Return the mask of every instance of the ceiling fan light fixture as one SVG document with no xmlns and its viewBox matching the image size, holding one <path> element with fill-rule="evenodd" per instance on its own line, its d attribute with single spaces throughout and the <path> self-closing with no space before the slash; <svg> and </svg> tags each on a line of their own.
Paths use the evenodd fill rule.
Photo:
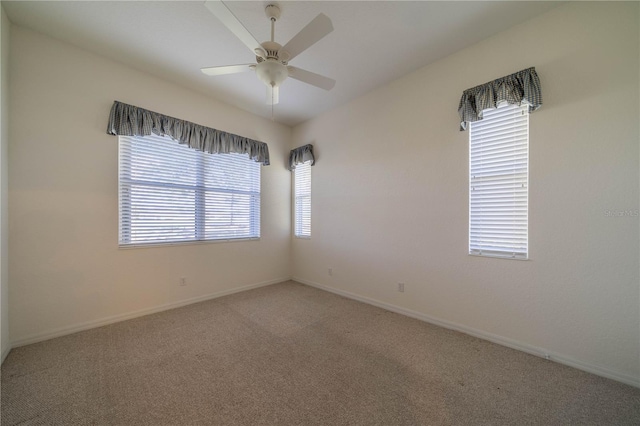
<svg viewBox="0 0 640 426">
<path fill-rule="evenodd" d="M 259 79 L 267 86 L 279 87 L 284 80 L 288 77 L 288 70 L 286 66 L 276 60 L 269 59 L 256 64 L 256 73 Z"/>
</svg>

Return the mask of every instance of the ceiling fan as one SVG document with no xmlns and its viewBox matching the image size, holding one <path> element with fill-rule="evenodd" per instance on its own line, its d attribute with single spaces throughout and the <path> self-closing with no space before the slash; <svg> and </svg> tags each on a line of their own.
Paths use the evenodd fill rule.
<svg viewBox="0 0 640 426">
<path fill-rule="evenodd" d="M 205 74 L 213 76 L 244 72 L 254 69 L 258 77 L 267 87 L 267 104 L 273 105 L 279 103 L 279 87 L 286 78 L 290 77 L 325 90 L 331 90 L 335 84 L 335 80 L 312 72 L 288 65 L 288 62 L 333 31 L 333 26 L 330 19 L 322 13 L 315 18 L 286 44 L 282 46 L 274 41 L 275 29 L 275 22 L 282 16 L 278 4 L 267 4 L 265 12 L 271 23 L 271 40 L 259 43 L 222 1 L 211 0 L 205 2 L 205 6 L 237 37 L 256 55 L 256 64 L 244 64 L 203 68 L 200 70 Z"/>
</svg>

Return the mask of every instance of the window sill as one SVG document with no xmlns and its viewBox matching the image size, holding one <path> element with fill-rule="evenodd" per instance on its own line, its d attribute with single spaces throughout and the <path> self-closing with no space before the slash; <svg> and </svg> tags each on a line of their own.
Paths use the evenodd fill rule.
<svg viewBox="0 0 640 426">
<path fill-rule="evenodd" d="M 514 257 L 506 255 L 484 254 L 468 253 L 469 256 L 487 258 L 501 259 L 512 260 L 526 261 L 530 260 L 530 258 L 518 257 Z"/>
<path fill-rule="evenodd" d="M 311 236 L 296 236 L 298 235 L 294 236 L 296 239 L 309 240 L 311 239 Z"/>
<path fill-rule="evenodd" d="M 255 238 L 248 238 L 226 239 L 214 240 L 192 241 L 161 242 L 157 243 L 149 243 L 127 244 L 119 244 L 117 249 L 125 249 L 123 250 L 163 247 L 174 246 L 197 245 L 209 244 L 228 243 L 240 242 L 253 241 L 260 241 L 260 236 Z"/>
</svg>

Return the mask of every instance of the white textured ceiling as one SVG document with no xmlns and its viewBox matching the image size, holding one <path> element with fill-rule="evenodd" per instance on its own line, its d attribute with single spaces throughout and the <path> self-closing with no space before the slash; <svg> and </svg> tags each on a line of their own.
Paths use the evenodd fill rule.
<svg viewBox="0 0 640 426">
<path fill-rule="evenodd" d="M 328 92 L 288 78 L 280 88 L 280 102 L 275 108 L 275 120 L 293 126 L 406 74 L 557 6 L 557 2 L 535 1 L 492 2 L 474 1 L 431 2 L 427 1 L 277 1 L 283 13 L 276 26 L 276 41 L 283 45 L 319 13 L 329 15 L 336 30 L 292 60 L 291 65 L 334 78 L 337 82 L 333 90 Z M 204 67 L 255 62 L 255 56 L 206 9 L 203 1 L 1 1 L 11 23 L 32 29 L 205 94 L 257 115 L 271 118 L 271 107 L 265 104 L 265 87 L 252 72 L 214 77 L 204 76 L 198 69 Z M 265 5 L 274 2 L 254 1 L 228 1 L 227 5 L 259 41 L 269 40 L 270 24 L 264 13 Z"/>
</svg>

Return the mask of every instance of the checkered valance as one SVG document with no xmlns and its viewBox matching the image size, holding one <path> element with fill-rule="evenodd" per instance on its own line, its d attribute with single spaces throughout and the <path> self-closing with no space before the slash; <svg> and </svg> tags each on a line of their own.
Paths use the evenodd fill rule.
<svg viewBox="0 0 640 426">
<path fill-rule="evenodd" d="M 315 157 L 313 151 L 313 146 L 310 144 L 308 144 L 297 148 L 290 151 L 289 162 L 289 170 L 295 170 L 296 165 L 311 161 L 311 166 L 315 165 Z"/>
<path fill-rule="evenodd" d="M 499 103 L 505 101 L 511 104 L 516 104 L 520 105 L 523 101 L 528 104 L 530 113 L 538 109 L 542 104 L 541 85 L 537 74 L 534 67 L 532 67 L 464 91 L 460 100 L 458 110 L 461 119 L 460 128 L 461 131 L 466 130 L 468 123 L 483 119 L 483 110 L 491 108 L 496 108 Z"/>
<path fill-rule="evenodd" d="M 116 101 L 114 101 L 109 118 L 107 133 L 111 135 L 144 136 L 154 134 L 161 136 L 169 136 L 180 143 L 201 151 L 211 153 L 247 153 L 251 159 L 264 165 L 269 165 L 269 154 L 267 144 L 244 137 L 196 124 Z"/>
</svg>

